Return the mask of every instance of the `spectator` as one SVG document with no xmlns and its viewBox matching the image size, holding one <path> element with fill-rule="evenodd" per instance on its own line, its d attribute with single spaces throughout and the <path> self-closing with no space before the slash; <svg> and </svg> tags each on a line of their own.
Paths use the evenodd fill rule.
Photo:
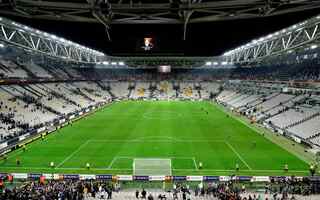
<svg viewBox="0 0 320 200">
<path fill-rule="evenodd" d="M 147 192 L 146 192 L 144 188 L 141 193 L 142 197 L 140 198 L 145 199 L 146 199 Z"/>
</svg>

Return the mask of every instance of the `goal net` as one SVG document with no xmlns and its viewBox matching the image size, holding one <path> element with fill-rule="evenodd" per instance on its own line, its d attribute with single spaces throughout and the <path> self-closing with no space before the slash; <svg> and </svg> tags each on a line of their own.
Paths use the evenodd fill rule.
<svg viewBox="0 0 320 200">
<path fill-rule="evenodd" d="M 171 175 L 171 159 L 167 159 L 149 158 L 137 158 L 133 160 L 133 174 L 136 175 L 164 175 L 168 176 Z"/>
</svg>

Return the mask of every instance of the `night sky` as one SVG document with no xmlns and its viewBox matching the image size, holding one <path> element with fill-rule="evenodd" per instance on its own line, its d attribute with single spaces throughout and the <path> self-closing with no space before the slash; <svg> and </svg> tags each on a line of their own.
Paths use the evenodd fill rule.
<svg viewBox="0 0 320 200">
<path fill-rule="evenodd" d="M 112 25 L 111 30 L 111 34 L 112 42 L 108 41 L 104 26 L 100 24 L 93 24 L 56 21 L 33 20 L 14 17 L 8 17 L 8 18 L 30 26 L 56 35 L 106 53 L 115 56 L 167 55 L 184 56 L 218 56 L 222 54 L 226 51 L 237 47 L 254 39 L 271 33 L 319 14 L 320 10 L 309 11 L 272 17 L 253 19 L 226 21 L 196 24 L 189 24 L 187 36 L 187 40 L 183 42 L 183 25 Z M 141 47 L 143 44 L 143 37 L 153 37 L 155 40 L 155 49 L 151 52 L 144 52 Z"/>
</svg>

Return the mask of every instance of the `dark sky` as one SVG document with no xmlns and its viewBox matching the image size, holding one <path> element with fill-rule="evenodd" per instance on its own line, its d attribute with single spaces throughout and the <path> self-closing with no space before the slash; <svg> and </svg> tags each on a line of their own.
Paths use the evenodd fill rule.
<svg viewBox="0 0 320 200">
<path fill-rule="evenodd" d="M 150 54 L 142 51 L 139 45 L 142 45 L 144 37 L 153 37 L 156 42 L 156 48 L 153 55 L 174 55 L 197 56 L 216 56 L 220 55 L 224 52 L 257 38 L 263 36 L 304 20 L 316 15 L 320 13 L 319 9 L 311 11 L 264 18 L 241 20 L 213 22 L 212 23 L 190 24 L 187 35 L 187 40 L 183 42 L 183 29 L 182 25 L 112 25 L 111 30 L 112 41 L 108 42 L 104 26 L 99 24 L 76 23 L 51 21 L 31 20 L 20 18 L 9 18 L 41 30 L 49 32 L 87 46 L 104 52 L 110 55 L 118 56 L 121 55 L 137 55 Z"/>
</svg>

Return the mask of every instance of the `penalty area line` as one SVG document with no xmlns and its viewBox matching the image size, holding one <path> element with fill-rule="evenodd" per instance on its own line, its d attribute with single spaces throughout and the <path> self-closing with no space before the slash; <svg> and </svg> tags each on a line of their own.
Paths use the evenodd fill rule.
<svg viewBox="0 0 320 200">
<path fill-rule="evenodd" d="M 243 158 L 234 148 L 228 141 L 225 141 L 225 142 L 227 145 L 237 156 L 246 166 L 249 170 L 253 170 L 252 169 L 248 164 Z"/>
<path fill-rule="evenodd" d="M 198 169 L 199 171 L 198 165 L 197 165 L 195 157 L 191 158 L 193 159 L 194 165 L 197 171 Z"/>
<path fill-rule="evenodd" d="M 112 169 L 112 164 L 113 166 L 114 162 L 119 158 L 117 156 L 113 157 L 113 158 L 108 167 L 106 168 L 111 169 Z"/>
<path fill-rule="evenodd" d="M 84 147 L 91 141 L 89 140 L 88 140 L 81 145 L 67 157 L 61 162 L 55 167 L 58 168 L 61 166 L 70 159 Z"/>
</svg>

